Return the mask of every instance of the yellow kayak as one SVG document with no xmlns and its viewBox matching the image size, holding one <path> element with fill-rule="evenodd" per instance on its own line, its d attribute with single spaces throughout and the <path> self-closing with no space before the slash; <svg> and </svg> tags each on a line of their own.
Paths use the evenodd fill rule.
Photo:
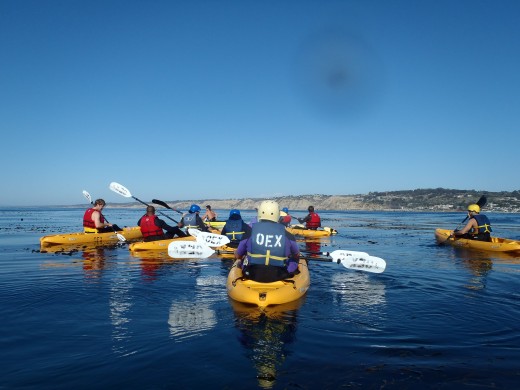
<svg viewBox="0 0 520 390">
<path fill-rule="evenodd" d="M 305 228 L 303 225 L 291 225 L 285 228 L 290 233 L 297 236 L 312 237 L 324 237 L 333 235 L 338 233 L 335 229 L 329 227 L 325 227 L 314 230 Z"/>
<path fill-rule="evenodd" d="M 481 241 L 461 238 L 456 238 L 450 237 L 454 230 L 438 229 L 435 230 L 435 236 L 438 243 L 446 243 L 456 247 L 457 247 L 497 252 L 520 252 L 520 241 L 496 237 L 492 237 L 490 242 Z"/>
<path fill-rule="evenodd" d="M 144 251 L 160 251 L 167 252 L 168 246 L 171 242 L 178 241 L 194 241 L 196 238 L 193 236 L 187 236 L 185 237 L 176 237 L 172 239 L 161 240 L 145 242 L 143 241 L 133 243 L 129 245 L 129 250 L 133 252 Z"/>
<path fill-rule="evenodd" d="M 99 233 L 89 233 L 77 232 L 75 233 L 60 234 L 52 235 L 48 235 L 40 238 L 40 245 L 43 247 L 54 246 L 81 245 L 83 244 L 100 246 L 105 245 L 111 245 L 120 242 L 115 232 Z M 116 232 L 118 233 L 125 237 L 126 240 L 131 241 L 142 238 L 141 229 L 137 226 L 133 227 L 126 227 L 121 231 Z"/>
<path fill-rule="evenodd" d="M 310 285 L 310 276 L 306 259 L 300 259 L 298 268 L 300 272 L 292 278 L 285 280 L 268 283 L 264 283 L 243 279 L 242 269 L 238 265 L 240 261 L 236 261 L 229 272 L 226 286 L 229 297 L 237 301 L 262 307 L 287 303 L 297 300 L 305 295 Z"/>
<path fill-rule="evenodd" d="M 215 249 L 216 254 L 220 257 L 226 259 L 234 259 L 235 257 L 235 252 L 236 248 L 228 246 L 229 245 L 224 245 Z"/>
<path fill-rule="evenodd" d="M 208 226 L 214 229 L 222 230 L 226 223 L 226 221 L 205 221 L 204 223 Z"/>
</svg>

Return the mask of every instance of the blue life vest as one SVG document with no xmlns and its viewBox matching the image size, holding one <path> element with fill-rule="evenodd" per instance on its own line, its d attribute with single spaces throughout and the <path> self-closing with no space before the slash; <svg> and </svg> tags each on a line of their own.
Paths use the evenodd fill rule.
<svg viewBox="0 0 520 390">
<path fill-rule="evenodd" d="M 286 255 L 286 233 L 285 226 L 280 224 L 267 221 L 260 221 L 260 222 L 253 224 L 251 238 L 251 252 L 248 252 L 248 264 L 267 265 L 281 267 L 285 267 Z"/>
<path fill-rule="evenodd" d="M 236 243 L 240 241 L 245 233 L 243 226 L 243 220 L 241 219 L 233 220 L 229 219 L 226 223 L 225 227 L 224 227 L 226 231 L 225 234 L 230 239 L 231 243 Z"/>
<path fill-rule="evenodd" d="M 186 215 L 183 218 L 184 227 L 187 228 L 196 228 L 198 229 L 199 227 L 197 223 L 197 214 L 195 213 L 190 213 Z"/>
<path fill-rule="evenodd" d="M 472 217 L 476 220 L 478 226 L 478 230 L 474 233 L 489 233 L 492 231 L 490 222 L 488 218 L 484 215 L 477 214 Z"/>
</svg>

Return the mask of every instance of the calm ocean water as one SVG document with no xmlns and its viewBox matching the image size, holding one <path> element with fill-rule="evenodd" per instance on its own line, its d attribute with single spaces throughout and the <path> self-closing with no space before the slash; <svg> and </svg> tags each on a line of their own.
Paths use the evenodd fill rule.
<svg viewBox="0 0 520 390">
<path fill-rule="evenodd" d="M 350 270 L 333 263 L 309 262 L 312 284 L 304 300 L 262 313 L 229 301 L 224 284 L 231 261 L 216 257 L 195 261 L 132 257 L 126 246 L 55 253 L 40 253 L 39 237 L 49 234 L 79 231 L 83 209 L 0 209 L 0 345 L 1 351 L 0 388 L 76 389 L 122 387 L 144 389 L 172 388 L 251 389 L 257 388 L 290 389 L 383 388 L 407 389 L 516 388 L 520 380 L 520 256 L 499 256 L 488 253 L 464 251 L 435 244 L 434 228 L 455 228 L 465 217 L 464 213 L 320 212 L 324 225 L 338 229 L 339 235 L 301 246 L 320 245 L 321 250 L 347 249 L 364 251 L 387 260 L 387 269 L 382 275 Z M 520 214 L 489 214 L 497 236 L 520 240 Z M 109 220 L 122 226 L 134 226 L 143 210 L 111 209 L 104 210 Z M 244 211 L 246 221 L 253 214 Z"/>
</svg>

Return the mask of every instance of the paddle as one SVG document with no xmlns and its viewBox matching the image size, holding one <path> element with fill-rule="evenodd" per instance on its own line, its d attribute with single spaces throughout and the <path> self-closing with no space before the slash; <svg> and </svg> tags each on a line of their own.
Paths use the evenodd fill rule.
<svg viewBox="0 0 520 390">
<path fill-rule="evenodd" d="M 329 259 L 318 257 L 299 256 L 309 261 L 334 262 L 339 263 L 348 269 L 377 273 L 382 273 L 386 268 L 386 262 L 384 259 L 370 255 L 364 252 L 351 251 L 345 250 L 336 250 L 332 252 L 305 252 L 311 254 L 317 254 L 332 257 Z M 216 249 L 216 254 L 233 254 L 235 251 L 225 251 Z"/>
<path fill-rule="evenodd" d="M 182 215 L 184 213 L 180 211 L 171 207 L 163 201 L 155 199 L 152 199 L 152 203 L 160 205 L 164 207 L 172 210 Z"/>
<path fill-rule="evenodd" d="M 346 268 L 350 269 L 370 272 L 375 273 L 382 273 L 386 268 L 386 261 L 380 257 L 371 256 L 364 252 L 360 252 L 344 250 L 336 250 L 332 252 L 322 252 L 319 254 L 326 256 L 330 256 L 331 259 L 318 258 L 312 257 L 304 257 L 305 259 L 310 260 L 339 263 Z"/>
<path fill-rule="evenodd" d="M 111 182 L 109 186 L 110 190 L 117 193 L 122 196 L 128 198 L 132 198 L 144 205 L 149 206 L 149 205 L 131 194 L 129 190 L 127 188 L 120 184 L 115 182 Z M 175 222 L 178 223 L 176 220 L 163 213 L 159 210 L 158 213 Z"/>
<path fill-rule="evenodd" d="M 113 229 L 119 241 L 124 242 L 126 242 L 126 238 L 122 235 L 119 233 L 117 233 L 116 229 L 112 226 Z M 90 204 L 94 205 L 94 202 L 93 202 L 90 194 L 85 190 L 83 190 L 83 194 L 85 197 L 90 203 Z M 109 223 L 110 223 L 102 213 L 100 213 L 103 217 L 106 222 Z"/>
<path fill-rule="evenodd" d="M 193 236 L 196 237 L 196 241 L 201 243 L 205 243 L 207 245 L 211 247 L 219 247 L 230 243 L 230 239 L 226 236 L 223 235 L 206 232 L 201 231 L 197 229 L 192 228 L 188 228 L 188 233 Z"/>
<path fill-rule="evenodd" d="M 212 255 L 215 251 L 206 244 L 201 242 L 187 241 L 172 241 L 168 246 L 168 255 L 173 258 L 179 259 L 196 258 L 206 258 Z"/>
</svg>

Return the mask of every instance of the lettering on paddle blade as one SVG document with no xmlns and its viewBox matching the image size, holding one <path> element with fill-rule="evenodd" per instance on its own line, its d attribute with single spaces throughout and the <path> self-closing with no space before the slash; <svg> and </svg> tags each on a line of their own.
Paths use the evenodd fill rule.
<svg viewBox="0 0 520 390">
<path fill-rule="evenodd" d="M 201 258 L 206 257 L 211 255 L 214 251 L 206 245 L 202 243 L 194 242 L 179 242 L 174 245 L 170 245 L 168 248 L 168 253 L 170 257 L 177 258 Z"/>
<path fill-rule="evenodd" d="M 364 270 L 370 270 L 374 272 L 382 272 L 384 269 L 380 263 L 380 261 L 378 258 L 374 258 L 370 256 L 357 256 L 350 254 L 346 253 L 338 256 L 338 262 L 341 262 L 346 268 Z"/>
</svg>

